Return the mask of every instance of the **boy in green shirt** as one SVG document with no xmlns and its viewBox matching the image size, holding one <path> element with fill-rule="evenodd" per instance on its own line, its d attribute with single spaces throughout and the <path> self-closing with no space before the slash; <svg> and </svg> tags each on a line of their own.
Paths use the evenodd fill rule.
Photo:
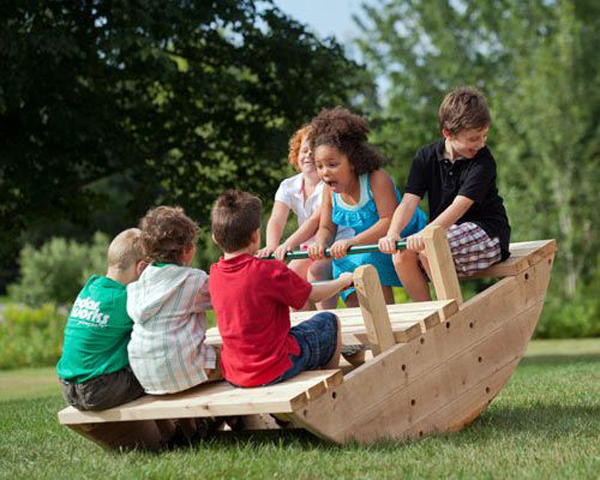
<svg viewBox="0 0 600 480">
<path fill-rule="evenodd" d="M 109 247 L 107 258 L 108 268 L 106 276 L 93 275 L 80 292 L 73 306 L 66 324 L 62 356 L 57 366 L 57 371 L 66 402 L 79 410 L 100 410 L 110 408 L 133 400 L 144 394 L 144 390 L 130 369 L 127 348 L 133 327 L 133 322 L 126 312 L 127 295 L 126 285 L 138 279 L 146 264 L 139 229 L 133 228 L 122 232 L 114 238 Z"/>
</svg>

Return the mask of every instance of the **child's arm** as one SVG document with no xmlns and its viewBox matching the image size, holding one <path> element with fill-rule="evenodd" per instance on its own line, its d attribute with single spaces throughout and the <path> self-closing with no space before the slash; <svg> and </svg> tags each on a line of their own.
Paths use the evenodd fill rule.
<svg viewBox="0 0 600 480">
<path fill-rule="evenodd" d="M 308 247 L 308 254 L 312 260 L 325 258 L 325 250 L 327 247 L 335 237 L 338 228 L 332 220 L 332 193 L 329 187 L 325 186 L 323 190 L 323 199 L 320 211 L 320 215 L 319 228 L 315 236 L 315 243 L 314 243 Z"/>
<path fill-rule="evenodd" d="M 423 231 L 435 225 L 441 226 L 446 229 L 457 222 L 467 211 L 473 205 L 474 201 L 462 195 L 457 195 L 453 201 L 439 216 L 420 232 L 417 233 L 407 238 L 407 249 L 419 251 L 424 249 L 424 244 L 421 236 Z"/>
<path fill-rule="evenodd" d="M 334 243 L 330 249 L 332 256 L 337 259 L 345 257 L 350 246 L 376 243 L 387 231 L 390 225 L 394 211 L 398 205 L 393 182 L 389 175 L 382 170 L 378 170 L 370 174 L 371 189 L 379 217 L 379 220 L 368 229 L 353 238 L 339 240 Z"/>
<path fill-rule="evenodd" d="M 378 245 L 380 250 L 384 253 L 394 253 L 396 250 L 396 243 L 400 238 L 400 234 L 412 218 L 421 199 L 421 197 L 415 194 L 405 193 L 400 204 L 394 213 L 390 226 L 385 237 L 381 238 Z"/>
<path fill-rule="evenodd" d="M 349 287 L 352 283 L 352 273 L 346 272 L 340 275 L 337 279 L 312 285 L 312 290 L 309 296 L 309 300 L 312 302 L 317 303 L 332 297 L 341 291 Z"/>
<path fill-rule="evenodd" d="M 317 209 L 310 218 L 305 221 L 303 225 L 298 228 L 286 241 L 275 250 L 275 257 L 280 260 L 284 259 L 287 252 L 291 251 L 315 235 L 319 227 L 320 217 L 320 209 Z"/>
<path fill-rule="evenodd" d="M 275 201 L 271 215 L 267 225 L 266 236 L 267 237 L 266 246 L 258 252 L 257 257 L 264 257 L 273 253 L 278 246 L 287 221 L 290 208 L 284 203 L 279 201 Z"/>
</svg>

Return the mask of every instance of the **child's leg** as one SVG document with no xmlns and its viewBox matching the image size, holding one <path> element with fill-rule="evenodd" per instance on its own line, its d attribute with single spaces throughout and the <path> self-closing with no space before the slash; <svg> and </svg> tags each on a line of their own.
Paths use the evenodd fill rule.
<svg viewBox="0 0 600 480">
<path fill-rule="evenodd" d="M 325 366 L 325 368 L 332 369 L 337 369 L 339 366 L 340 356 L 342 344 L 342 333 L 341 322 L 338 316 L 335 316 L 337 325 L 337 339 L 336 348 L 333 355 L 330 360 Z"/>
<path fill-rule="evenodd" d="M 384 298 L 386 305 L 393 305 L 395 302 L 393 291 L 391 286 L 382 285 L 382 289 Z"/>
<path fill-rule="evenodd" d="M 318 260 L 313 262 L 308 269 L 307 275 L 307 279 L 309 282 L 329 280 L 332 278 L 332 267 L 330 258 L 325 260 Z M 332 297 L 316 304 L 317 310 L 336 309 L 338 296 L 336 295 Z"/>
<path fill-rule="evenodd" d="M 89 411 L 97 411 L 112 408 L 132 401 L 145 394 L 143 387 L 139 383 L 129 366 L 112 373 L 99 376 L 78 384 L 68 384 L 64 381 L 61 382 L 63 386 L 63 393 L 69 404 L 80 410 Z"/>
<path fill-rule="evenodd" d="M 308 278 L 309 267 L 313 264 L 311 259 L 299 259 L 297 260 L 293 260 L 288 264 L 288 268 L 289 268 L 301 277 L 310 281 Z M 315 303 L 308 301 L 306 303 L 299 311 L 306 311 L 315 309 Z"/>
<path fill-rule="evenodd" d="M 430 301 L 431 298 L 427 282 L 419 263 L 419 253 L 412 250 L 405 250 L 397 252 L 393 256 L 393 261 L 395 269 L 406 291 L 413 302 Z"/>
<path fill-rule="evenodd" d="M 205 372 L 207 376 L 207 381 L 214 381 L 223 379 L 222 374 L 220 367 L 220 347 L 216 346 L 211 346 L 215 353 L 215 368 L 205 368 Z"/>
<path fill-rule="evenodd" d="M 341 332 L 339 318 L 331 312 L 320 312 L 309 319 L 291 328 L 290 332 L 296 339 L 300 348 L 300 356 L 291 357 L 292 365 L 285 373 L 270 383 L 277 383 L 292 378 L 303 371 L 329 368 L 339 362 L 339 350 L 341 346 Z"/>
</svg>

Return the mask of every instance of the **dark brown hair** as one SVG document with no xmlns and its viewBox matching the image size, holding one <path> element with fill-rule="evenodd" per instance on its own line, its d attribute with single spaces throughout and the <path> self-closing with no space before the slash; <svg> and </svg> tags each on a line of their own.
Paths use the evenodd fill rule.
<svg viewBox="0 0 600 480">
<path fill-rule="evenodd" d="M 480 130 L 490 125 L 491 119 L 487 104 L 484 95 L 473 87 L 460 87 L 448 93 L 442 102 L 439 110 L 438 123 L 440 131 L 447 129 L 453 136 L 464 130 L 475 129 Z"/>
<path fill-rule="evenodd" d="M 196 243 L 198 228 L 197 224 L 186 215 L 181 207 L 160 206 L 148 211 L 146 215 L 141 219 L 139 226 L 142 232 L 142 240 L 147 260 L 152 263 L 168 263 L 181 264 L 184 251 Z"/>
<path fill-rule="evenodd" d="M 312 120 L 310 138 L 313 152 L 321 145 L 333 146 L 341 153 L 346 156 L 351 164 L 356 175 L 371 172 L 379 169 L 384 164 L 384 157 L 379 151 L 367 142 L 367 136 L 369 132 L 368 122 L 362 117 L 352 113 L 343 107 L 336 107 L 332 109 L 324 109 Z"/>
<path fill-rule="evenodd" d="M 260 228 L 260 222 L 262 211 L 262 203 L 259 198 L 249 193 L 230 189 L 217 198 L 211 212 L 211 219 L 212 233 L 217 244 L 226 252 L 235 252 L 250 245 L 253 233 Z"/>
</svg>

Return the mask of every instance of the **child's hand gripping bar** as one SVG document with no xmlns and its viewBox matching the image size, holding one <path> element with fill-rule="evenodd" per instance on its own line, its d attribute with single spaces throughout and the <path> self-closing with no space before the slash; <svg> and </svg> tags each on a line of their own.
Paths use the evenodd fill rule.
<svg viewBox="0 0 600 480">
<path fill-rule="evenodd" d="M 349 247 L 347 251 L 348 255 L 354 254 L 367 253 L 374 253 L 380 251 L 376 244 L 372 244 L 368 245 L 357 245 Z M 299 250 L 295 251 L 287 252 L 284 258 L 288 260 L 301 259 L 305 259 L 309 258 L 308 252 L 305 250 Z M 399 250 L 406 249 L 407 241 L 397 241 L 396 244 L 396 248 Z M 330 249 L 325 249 L 325 257 L 331 257 Z M 269 259 L 275 259 L 274 253 L 270 255 L 262 258 Z"/>
</svg>

